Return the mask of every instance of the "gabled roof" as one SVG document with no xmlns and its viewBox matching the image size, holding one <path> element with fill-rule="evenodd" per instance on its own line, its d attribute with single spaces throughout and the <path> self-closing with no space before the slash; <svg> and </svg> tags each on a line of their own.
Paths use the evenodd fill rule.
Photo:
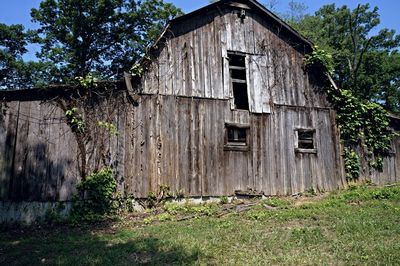
<svg viewBox="0 0 400 266">
<path fill-rule="evenodd" d="M 234 2 L 239 3 L 246 4 L 253 7 L 257 10 L 263 15 L 269 18 L 279 25 L 290 34 L 294 36 L 307 45 L 311 47 L 313 46 L 312 42 L 308 40 L 293 28 L 280 18 L 265 7 L 265 6 L 254 0 L 220 0 L 189 13 L 176 18 L 170 21 L 169 25 L 184 21 L 189 20 L 195 16 L 205 13 L 210 10 L 214 10 L 221 6 L 225 6 Z"/>
<path fill-rule="evenodd" d="M 269 10 L 264 6 L 255 0 L 219 0 L 219 1 L 212 3 L 194 11 L 171 20 L 166 27 L 163 32 L 154 44 L 154 45 L 149 48 L 149 50 L 153 50 L 165 36 L 170 29 L 173 25 L 187 21 L 195 17 L 200 15 L 205 14 L 209 11 L 216 10 L 222 7 L 227 6 L 233 7 L 232 6 L 233 3 L 243 4 L 247 5 L 251 7 L 256 11 L 258 11 L 261 15 L 270 20 L 274 23 L 280 27 L 281 32 L 285 32 L 289 36 L 291 36 L 302 43 L 310 49 L 314 46 L 312 42 L 308 40 L 293 28 L 276 15 Z"/>
</svg>

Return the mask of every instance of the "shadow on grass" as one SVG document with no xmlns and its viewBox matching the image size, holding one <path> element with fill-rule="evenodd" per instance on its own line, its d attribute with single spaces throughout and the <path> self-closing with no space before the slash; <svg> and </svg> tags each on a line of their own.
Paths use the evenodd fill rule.
<svg viewBox="0 0 400 266">
<path fill-rule="evenodd" d="M 204 258 L 204 254 L 201 253 L 199 249 L 188 249 L 182 246 L 144 234 L 139 231 L 130 231 L 114 233 L 95 233 L 73 229 L 69 231 L 64 229 L 56 232 L 43 230 L 42 232 L 29 233 L 24 236 L 20 233 L 16 238 L 11 232 L 0 234 L 0 265 L 191 265 L 196 263 L 200 258 Z"/>
</svg>

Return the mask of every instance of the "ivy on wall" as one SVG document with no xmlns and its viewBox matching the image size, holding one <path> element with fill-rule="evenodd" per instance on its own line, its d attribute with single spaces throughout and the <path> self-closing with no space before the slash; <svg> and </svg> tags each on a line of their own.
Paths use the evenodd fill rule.
<svg viewBox="0 0 400 266">
<path fill-rule="evenodd" d="M 391 148 L 391 141 L 395 134 L 389 128 L 389 123 L 388 112 L 379 104 L 358 98 L 354 96 L 351 90 L 339 89 L 330 86 L 327 90 L 329 99 L 337 113 L 337 123 L 339 127 L 342 141 L 344 145 L 344 161 L 347 180 L 356 180 L 360 176 L 361 166 L 361 159 L 366 160 L 370 169 L 381 171 L 383 167 L 383 158 L 389 155 Z M 313 52 L 305 57 L 305 64 L 307 68 L 315 67 L 322 68 L 328 78 L 334 72 L 332 56 L 324 50 L 315 47 Z"/>
</svg>

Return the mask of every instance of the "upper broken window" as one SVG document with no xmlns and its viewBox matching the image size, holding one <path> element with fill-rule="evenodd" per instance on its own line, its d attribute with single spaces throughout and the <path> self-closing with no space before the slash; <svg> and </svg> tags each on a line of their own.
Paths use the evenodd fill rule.
<svg viewBox="0 0 400 266">
<path fill-rule="evenodd" d="M 246 65 L 246 59 L 245 55 L 231 52 L 232 53 L 228 53 L 229 61 L 229 65 L 230 75 L 233 93 L 234 99 L 235 109 L 249 110 L 249 105 L 247 89 Z"/>
</svg>

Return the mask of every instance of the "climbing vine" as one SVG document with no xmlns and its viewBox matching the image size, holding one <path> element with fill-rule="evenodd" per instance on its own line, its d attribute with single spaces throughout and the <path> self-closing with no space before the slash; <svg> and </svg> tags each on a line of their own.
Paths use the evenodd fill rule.
<svg viewBox="0 0 400 266">
<path fill-rule="evenodd" d="M 144 70 L 141 64 L 134 64 L 131 69 L 131 75 L 135 77 L 141 77 L 143 75 L 144 71 Z"/>
<path fill-rule="evenodd" d="M 75 80 L 78 81 L 79 85 L 85 88 L 93 87 L 97 87 L 98 81 L 96 77 L 94 77 L 94 75 L 89 73 L 89 74 L 83 77 L 79 76 L 80 77 L 75 77 Z"/>
<path fill-rule="evenodd" d="M 328 52 L 324 50 L 319 48 L 318 46 L 314 46 L 314 48 L 311 54 L 305 56 L 305 64 L 306 66 L 317 65 L 323 66 L 327 72 L 331 75 L 332 75 L 335 69 L 334 61 L 332 55 Z"/>
<path fill-rule="evenodd" d="M 66 119 L 67 117 L 68 122 L 72 128 L 72 129 L 77 130 L 80 132 L 84 132 L 85 130 L 85 123 L 83 119 L 81 114 L 79 114 L 78 109 L 79 108 L 74 107 L 65 111 Z"/>
<path fill-rule="evenodd" d="M 394 134 L 389 128 L 389 120 L 387 111 L 379 104 L 357 98 L 350 90 L 338 89 L 331 86 L 327 89 L 329 99 L 337 113 L 337 121 L 344 146 L 344 159 L 346 174 L 348 180 L 356 180 L 360 175 L 361 165 L 361 157 L 365 160 L 370 168 L 381 171 L 383 167 L 383 158 L 389 155 L 391 148 L 391 141 Z M 334 72 L 332 56 L 325 51 L 315 47 L 314 51 L 305 58 L 306 67 L 322 67 L 328 78 Z"/>
<path fill-rule="evenodd" d="M 114 124 L 104 121 L 98 121 L 97 124 L 99 127 L 105 129 L 111 136 L 115 136 L 119 135 L 118 129 L 117 128 Z"/>
<path fill-rule="evenodd" d="M 112 138 L 117 138 L 119 134 L 117 126 L 119 117 L 121 103 L 129 100 L 126 96 L 123 82 L 105 82 L 97 81 L 92 74 L 85 77 L 77 77 L 78 84 L 72 84 L 63 89 L 63 93 L 52 101 L 64 112 L 64 120 L 71 130 L 76 141 L 77 147 L 77 160 L 81 178 L 83 180 L 87 179 L 88 174 L 100 170 L 98 169 L 113 167 L 118 164 L 118 157 L 112 150 Z"/>
</svg>

